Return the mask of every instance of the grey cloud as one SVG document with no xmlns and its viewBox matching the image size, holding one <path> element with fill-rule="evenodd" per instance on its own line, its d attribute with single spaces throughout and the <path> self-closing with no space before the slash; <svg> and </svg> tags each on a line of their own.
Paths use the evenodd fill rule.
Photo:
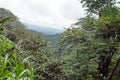
<svg viewBox="0 0 120 80">
<path fill-rule="evenodd" d="M 85 13 L 83 7 L 82 9 L 82 4 L 81 6 L 80 2 L 77 1 L 79 0 L 69 0 L 65 3 L 64 4 L 61 8 L 61 13 L 62 11 L 63 16 L 69 19 L 76 20 L 77 19 L 85 16 L 84 13 Z"/>
<path fill-rule="evenodd" d="M 79 2 L 77 1 L 79 0 L 1 0 L 0 3 L 1 6 L 10 10 L 17 16 L 20 18 L 20 21 L 27 23 L 38 25 L 40 25 L 59 28 L 65 27 L 68 27 L 73 23 L 79 18 L 84 16 L 84 12 Z"/>
<path fill-rule="evenodd" d="M 49 5 L 48 7 L 47 3 L 46 5 L 44 0 L 43 1 L 41 0 L 33 0 L 35 1 L 31 0 L 22 0 L 23 5 L 26 5 L 28 7 L 29 11 L 31 11 L 33 13 L 45 16 L 47 16 L 51 14 L 50 7 Z"/>
</svg>

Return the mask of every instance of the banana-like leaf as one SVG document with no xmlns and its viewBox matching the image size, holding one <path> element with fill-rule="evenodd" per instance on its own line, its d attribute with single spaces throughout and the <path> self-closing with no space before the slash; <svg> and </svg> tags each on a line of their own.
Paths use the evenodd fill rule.
<svg viewBox="0 0 120 80">
<path fill-rule="evenodd" d="M 8 18 L 0 19 L 0 27 L 7 21 L 11 18 L 10 17 L 6 17 Z"/>
<path fill-rule="evenodd" d="M 2 20 L 1 18 L 0 23 L 4 23 L 11 18 L 9 17 L 3 19 Z"/>
</svg>

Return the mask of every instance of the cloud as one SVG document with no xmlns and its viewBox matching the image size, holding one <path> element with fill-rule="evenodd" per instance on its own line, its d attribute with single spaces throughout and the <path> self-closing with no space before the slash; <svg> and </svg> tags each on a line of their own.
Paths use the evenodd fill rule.
<svg viewBox="0 0 120 80">
<path fill-rule="evenodd" d="M 76 22 L 77 19 L 84 16 L 84 11 L 81 6 L 81 5 L 78 0 L 0 0 L 0 6 L 10 10 L 17 16 L 19 17 L 20 21 L 24 22 L 25 23 L 37 25 L 52 27 L 63 29 L 61 28 L 65 27 L 69 27 L 72 23 Z"/>
<path fill-rule="evenodd" d="M 77 1 L 79 0 L 71 0 L 69 3 L 69 0 L 67 0 L 66 4 L 65 2 L 61 9 L 61 11 L 66 18 L 76 20 L 76 19 L 81 17 L 84 16 L 84 9 L 83 9 L 81 4 L 79 4 L 81 3 Z"/>
</svg>

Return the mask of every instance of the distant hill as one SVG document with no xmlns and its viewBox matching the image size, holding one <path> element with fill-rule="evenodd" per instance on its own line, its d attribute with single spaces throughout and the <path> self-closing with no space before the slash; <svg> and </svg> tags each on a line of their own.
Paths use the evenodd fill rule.
<svg viewBox="0 0 120 80">
<path fill-rule="evenodd" d="M 54 35 L 57 34 L 65 32 L 64 31 L 64 30 L 53 28 L 45 26 L 31 25 L 33 24 L 22 23 L 29 29 L 30 29 L 34 30 L 38 32 L 40 32 L 44 34 Z"/>
</svg>

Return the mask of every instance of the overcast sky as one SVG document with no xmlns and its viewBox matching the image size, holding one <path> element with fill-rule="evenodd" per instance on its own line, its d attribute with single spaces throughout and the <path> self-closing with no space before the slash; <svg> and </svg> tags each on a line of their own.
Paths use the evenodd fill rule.
<svg viewBox="0 0 120 80">
<path fill-rule="evenodd" d="M 64 26 L 64 28 L 69 27 L 72 23 L 76 22 L 77 19 L 85 16 L 84 13 L 85 13 L 83 8 L 82 7 L 82 6 L 79 1 L 80 0 L 0 0 L 0 7 L 4 7 L 4 8 L 8 9 L 14 13 L 20 20 L 22 22 L 35 25 L 45 26 L 58 28 L 62 29 Z"/>
</svg>

